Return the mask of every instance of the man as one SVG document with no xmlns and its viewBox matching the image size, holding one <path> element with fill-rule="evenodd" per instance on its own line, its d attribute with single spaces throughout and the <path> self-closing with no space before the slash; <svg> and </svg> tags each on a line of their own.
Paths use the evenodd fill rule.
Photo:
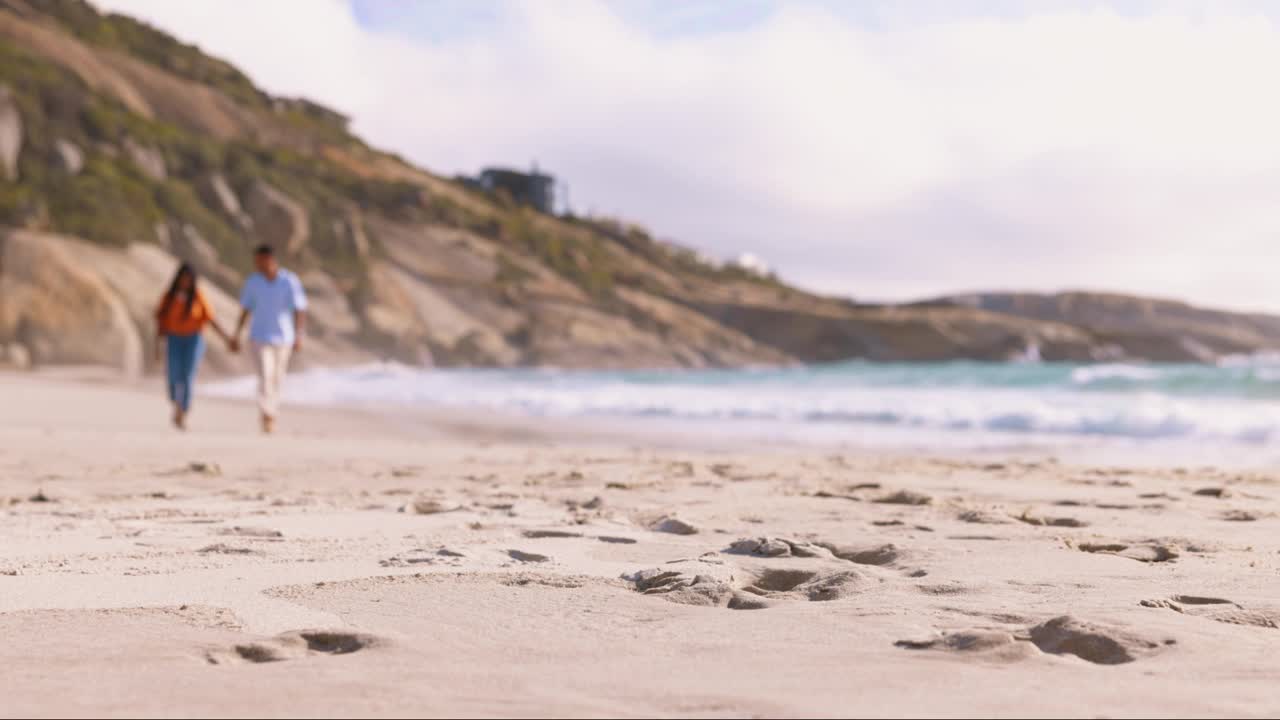
<svg viewBox="0 0 1280 720">
<path fill-rule="evenodd" d="M 241 334 L 247 321 L 252 317 L 249 335 L 258 374 L 258 398 L 263 433 L 273 432 L 280 401 L 280 388 L 292 352 L 300 352 L 307 301 L 303 287 L 296 275 L 280 267 L 271 245 L 261 245 L 254 252 L 254 264 L 257 271 L 246 280 L 240 299 L 242 313 L 232 338 L 232 351 L 239 351 Z"/>
</svg>

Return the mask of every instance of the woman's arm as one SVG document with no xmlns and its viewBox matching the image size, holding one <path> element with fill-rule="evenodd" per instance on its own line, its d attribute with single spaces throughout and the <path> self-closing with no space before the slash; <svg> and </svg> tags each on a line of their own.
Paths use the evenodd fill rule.
<svg viewBox="0 0 1280 720">
<path fill-rule="evenodd" d="M 210 319 L 209 324 L 217 335 L 228 345 L 232 345 L 232 336 L 220 325 L 216 319 Z"/>
</svg>

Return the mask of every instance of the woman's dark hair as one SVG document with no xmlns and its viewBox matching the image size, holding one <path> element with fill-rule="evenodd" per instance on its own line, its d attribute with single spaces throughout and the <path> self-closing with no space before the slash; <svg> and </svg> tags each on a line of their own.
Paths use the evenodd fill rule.
<svg viewBox="0 0 1280 720">
<path fill-rule="evenodd" d="M 184 274 L 191 277 L 191 286 L 186 299 L 184 317 L 190 317 L 196 296 L 198 280 L 198 274 L 193 266 L 188 263 L 183 263 L 178 269 L 165 296 L 164 307 L 167 309 L 173 301 L 179 289 L 179 284 Z"/>
</svg>

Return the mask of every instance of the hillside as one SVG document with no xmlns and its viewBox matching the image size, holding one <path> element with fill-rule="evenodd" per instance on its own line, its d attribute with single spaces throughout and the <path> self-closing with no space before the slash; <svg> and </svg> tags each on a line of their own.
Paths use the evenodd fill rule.
<svg viewBox="0 0 1280 720">
<path fill-rule="evenodd" d="M 1183 362 L 1211 362 L 1225 355 L 1253 353 L 1276 347 L 1280 334 L 1280 317 L 1270 315 L 1226 312 L 1200 308 L 1182 302 L 1108 293 L 1064 292 L 1055 294 L 1015 293 L 983 293 L 945 298 L 946 303 L 1030 319 L 1089 328 L 1099 344 L 1113 346 L 1112 353 L 1160 361 Z"/>
<path fill-rule="evenodd" d="M 314 302 L 306 365 L 346 364 L 385 359 L 446 366 L 697 367 L 868 359 L 883 360 L 1008 359 L 1035 347 L 1044 359 L 1211 359 L 1214 353 L 1252 351 L 1278 345 L 1280 320 L 1234 316 L 1233 327 L 1160 309 L 1160 324 L 1098 322 L 1107 312 L 1079 312 L 988 296 L 912 306 L 871 307 L 809 293 L 738 269 L 702 262 L 694 252 L 657 241 L 643 229 L 597 218 L 552 217 L 418 168 L 353 136 L 343 115 L 306 100 L 272 97 L 235 68 L 144 24 L 116 15 L 102 15 L 82 0 L 0 0 L 0 365 L 96 364 L 141 374 L 150 368 L 151 308 L 179 258 L 199 266 L 223 318 L 234 316 L 234 293 L 249 267 L 250 247 L 272 241 L 303 279 Z M 216 371 L 243 371 L 241 363 L 215 347 L 209 360 Z"/>
</svg>

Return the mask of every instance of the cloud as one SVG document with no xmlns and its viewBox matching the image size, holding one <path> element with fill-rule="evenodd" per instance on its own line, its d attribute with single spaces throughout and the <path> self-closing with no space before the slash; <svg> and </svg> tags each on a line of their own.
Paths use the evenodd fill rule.
<svg viewBox="0 0 1280 720">
<path fill-rule="evenodd" d="M 752 250 L 795 282 L 865 298 L 897 298 L 976 288 L 1103 288 L 1184 297 L 1209 304 L 1280 309 L 1280 288 L 1266 262 L 1280 231 L 1273 195 L 1280 169 L 1280 97 L 1271 92 L 1271 69 L 1280 65 L 1280 27 L 1252 4 L 1104 5 L 1046 2 L 1035 12 L 1014 12 L 1009 5 L 969 15 L 934 9 L 913 19 L 897 10 L 872 23 L 840 11 L 838 3 L 785 3 L 751 23 L 711 32 L 703 15 L 696 33 L 657 32 L 603 0 L 510 0 L 498 3 L 482 29 L 445 37 L 362 26 L 349 6 L 336 0 L 262 0 L 251 5 L 214 0 L 100 0 L 100 5 L 136 14 L 237 63 L 273 92 L 308 95 L 350 113 L 363 136 L 441 173 L 470 172 L 494 161 L 522 165 L 534 160 L 570 182 L 574 205 L 640 220 L 661 234 L 724 256 Z"/>
</svg>

